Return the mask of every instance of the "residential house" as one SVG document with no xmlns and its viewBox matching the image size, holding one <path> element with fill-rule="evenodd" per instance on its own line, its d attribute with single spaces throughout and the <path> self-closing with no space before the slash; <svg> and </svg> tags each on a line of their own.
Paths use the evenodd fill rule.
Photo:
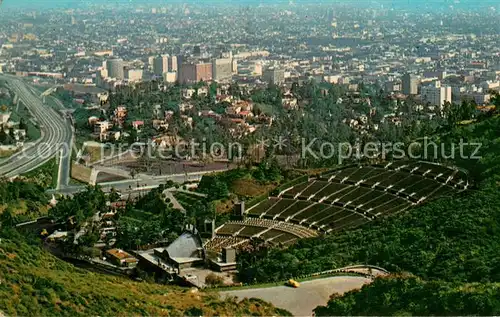
<svg viewBox="0 0 500 317">
<path fill-rule="evenodd" d="M 136 131 L 140 131 L 140 128 L 144 126 L 144 121 L 142 120 L 135 120 L 137 121 L 133 121 L 132 124 L 133 129 L 138 130 Z"/>
<path fill-rule="evenodd" d="M 197 95 L 200 97 L 207 97 L 209 92 L 208 87 L 206 86 L 204 86 L 197 89 Z"/>
<path fill-rule="evenodd" d="M 221 116 L 221 115 L 218 114 L 211 110 L 204 110 L 199 112 L 198 111 L 198 116 L 208 118 L 212 118 L 216 120 L 220 120 Z"/>
<path fill-rule="evenodd" d="M 88 122 L 89 126 L 93 127 L 91 126 L 93 126 L 100 120 L 99 117 L 93 116 L 92 116 L 88 118 Z"/>
<path fill-rule="evenodd" d="M 25 138 L 26 136 L 26 130 L 22 129 L 14 129 L 14 130 L 13 134 L 14 132 L 15 139 L 16 141 L 20 141 L 20 140 Z"/>
<path fill-rule="evenodd" d="M 285 94 L 282 99 L 282 105 L 285 109 L 289 109 L 294 110 L 298 108 L 298 103 L 297 98 L 294 97 L 293 94 L 289 93 L 287 94 Z"/>
<path fill-rule="evenodd" d="M 125 121 L 125 120 L 127 117 L 127 108 L 123 106 L 120 106 L 116 108 L 114 112 L 114 119 L 117 124 L 121 126 Z"/>
<path fill-rule="evenodd" d="M 98 134 L 100 135 L 106 133 L 111 127 L 112 129 L 112 125 L 110 122 L 106 121 L 99 121 L 94 123 L 94 133 Z"/>
<path fill-rule="evenodd" d="M 4 125 L 9 121 L 11 114 L 10 112 L 2 112 L 4 113 L 0 113 L 0 125 Z"/>
<path fill-rule="evenodd" d="M 187 100 L 191 99 L 196 91 L 195 90 L 190 88 L 185 88 L 187 89 L 182 89 L 182 97 Z"/>
<path fill-rule="evenodd" d="M 192 128 L 193 124 L 193 118 L 186 115 L 181 115 L 181 119 L 185 125 L 191 128 Z"/>
<path fill-rule="evenodd" d="M 215 102 L 216 104 L 224 102 L 231 103 L 233 102 L 234 98 L 232 95 L 217 95 L 216 98 Z"/>
<path fill-rule="evenodd" d="M 174 115 L 174 112 L 170 110 L 168 110 L 164 112 L 164 117 L 165 121 L 168 121 L 172 119 Z"/>
<path fill-rule="evenodd" d="M 179 111 L 182 113 L 187 111 L 193 109 L 194 105 L 193 104 L 182 102 L 179 106 Z M 173 115 L 173 112 L 172 113 Z"/>
<path fill-rule="evenodd" d="M 128 253 L 120 249 L 111 249 L 107 251 L 106 250 L 106 255 L 109 261 L 110 262 L 119 267 L 125 267 L 132 268 L 138 265 L 138 259 L 134 257 Z"/>
<path fill-rule="evenodd" d="M 250 111 L 240 111 L 239 116 L 240 116 L 244 118 L 249 118 L 253 117 L 253 113 Z"/>
<path fill-rule="evenodd" d="M 121 132 L 119 131 L 107 131 L 105 132 L 100 134 L 99 137 L 99 138 L 101 142 L 106 141 L 115 141 L 119 140 L 121 136 Z"/>
<path fill-rule="evenodd" d="M 162 120 L 156 119 L 152 121 L 153 128 L 156 130 L 167 130 L 169 126 L 169 124 L 164 120 Z"/>
</svg>

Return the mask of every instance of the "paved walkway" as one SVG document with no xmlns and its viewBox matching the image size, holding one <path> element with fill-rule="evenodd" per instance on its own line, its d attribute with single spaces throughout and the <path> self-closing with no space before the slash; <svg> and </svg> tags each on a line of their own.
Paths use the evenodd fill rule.
<svg viewBox="0 0 500 317">
<path fill-rule="evenodd" d="M 258 298 L 271 303 L 277 307 L 285 309 L 292 313 L 295 316 L 312 316 L 313 309 L 321 305 L 326 305 L 330 297 L 334 293 L 343 293 L 351 290 L 360 288 L 366 283 L 370 283 L 371 279 L 355 276 L 345 276 L 343 277 L 337 276 L 328 278 L 303 282 L 299 288 L 293 288 L 285 286 L 280 286 L 267 288 L 235 290 L 234 291 L 220 292 L 221 296 L 224 298 L 231 296 L 236 296 L 241 299 L 246 298 Z"/>
</svg>

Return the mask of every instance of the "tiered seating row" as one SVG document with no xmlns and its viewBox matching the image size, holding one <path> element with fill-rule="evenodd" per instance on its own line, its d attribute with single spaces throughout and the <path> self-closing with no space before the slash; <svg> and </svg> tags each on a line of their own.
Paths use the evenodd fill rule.
<svg viewBox="0 0 500 317">
<path fill-rule="evenodd" d="M 246 239 L 242 237 L 222 236 L 216 236 L 206 244 L 205 243 L 205 247 L 207 250 L 211 250 L 217 252 L 221 252 L 223 248 L 238 245 L 242 243 L 247 240 L 248 239 Z"/>
</svg>

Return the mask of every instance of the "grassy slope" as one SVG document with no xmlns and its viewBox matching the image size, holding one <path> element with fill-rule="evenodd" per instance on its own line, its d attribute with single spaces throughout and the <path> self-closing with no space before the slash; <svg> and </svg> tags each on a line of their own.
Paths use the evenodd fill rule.
<svg viewBox="0 0 500 317">
<path fill-rule="evenodd" d="M 140 315 L 177 316 L 193 313 L 208 315 L 274 315 L 287 313 L 259 300 L 245 300 L 239 303 L 232 300 L 221 301 L 215 294 L 193 293 L 187 289 L 144 283 L 138 283 L 119 277 L 113 277 L 84 271 L 62 261 L 37 247 L 23 242 L 21 237 L 16 234 L 9 234 L 10 238 L 2 238 L 0 242 L 0 310 L 8 315 L 41 316 L 68 315 L 93 315 L 110 316 L 135 314 Z"/>
</svg>

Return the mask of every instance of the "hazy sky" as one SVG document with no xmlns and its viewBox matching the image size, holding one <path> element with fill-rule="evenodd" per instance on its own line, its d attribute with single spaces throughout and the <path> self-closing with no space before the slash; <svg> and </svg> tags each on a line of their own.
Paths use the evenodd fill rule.
<svg viewBox="0 0 500 317">
<path fill-rule="evenodd" d="M 77 7 L 86 3 L 104 3 L 108 4 L 115 3 L 161 4 L 178 3 L 208 3 L 215 2 L 219 4 L 223 3 L 238 4 L 281 3 L 287 4 L 289 0 L 4 0 L 1 8 L 30 7 Z M 322 3 L 343 3 L 348 2 L 357 5 L 365 5 L 369 4 L 373 5 L 382 4 L 386 7 L 396 7 L 422 8 L 422 6 L 431 6 L 437 9 L 445 9 L 452 5 L 458 8 L 467 8 L 471 9 L 477 7 L 494 7 L 500 10 L 500 0 L 321 0 Z M 293 0 L 296 3 L 318 2 L 318 0 Z"/>
</svg>

